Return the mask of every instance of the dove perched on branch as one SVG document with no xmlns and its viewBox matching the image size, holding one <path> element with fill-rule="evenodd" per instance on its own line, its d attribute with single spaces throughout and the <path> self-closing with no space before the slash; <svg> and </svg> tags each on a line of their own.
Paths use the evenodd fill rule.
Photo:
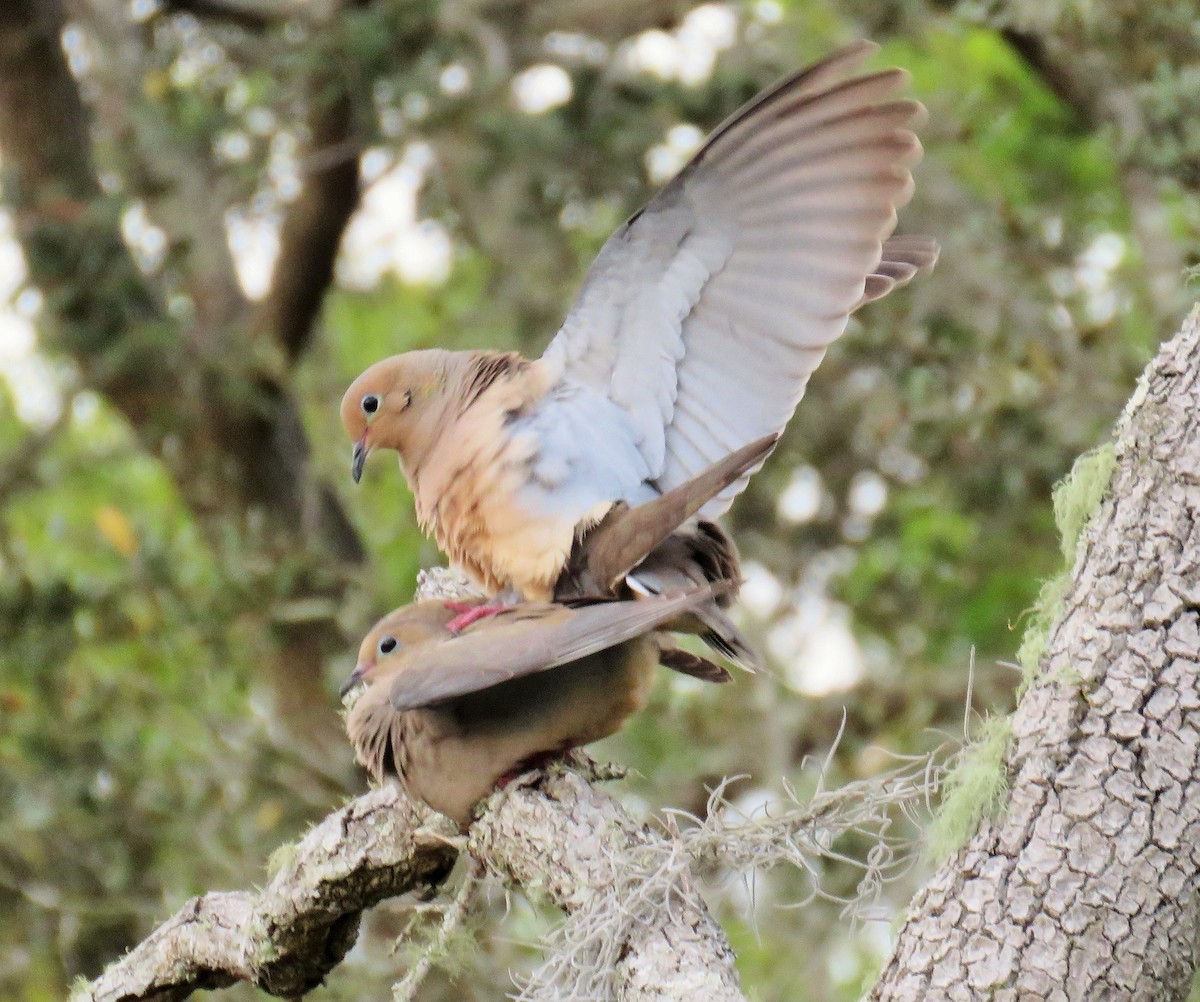
<svg viewBox="0 0 1200 1002">
<path fill-rule="evenodd" d="M 930 237 L 892 237 L 897 211 L 913 194 L 911 169 L 923 152 L 914 131 L 925 116 L 921 104 L 893 97 L 908 81 L 901 69 L 853 75 L 876 47 L 859 41 L 760 94 L 715 130 L 689 164 L 606 242 L 559 332 L 538 361 L 500 352 L 421 350 L 383 360 L 358 377 L 342 399 L 341 418 L 354 443 L 352 472 L 357 481 L 370 451 L 395 449 L 415 497 L 418 519 L 452 560 L 490 592 L 511 591 L 538 601 L 553 598 L 576 541 L 619 501 L 636 506 L 680 485 L 732 450 L 784 428 L 828 346 L 844 332 L 850 313 L 934 265 L 938 248 Z M 707 524 L 726 511 L 760 461 L 713 497 L 698 512 Z M 659 570 L 671 578 L 671 545 L 659 554 Z"/>
<path fill-rule="evenodd" d="M 359 760 L 380 782 L 394 774 L 406 791 L 466 827 L 474 805 L 505 779 L 566 751 L 610 735 L 646 703 L 657 664 L 717 683 L 730 679 L 725 669 L 674 647 L 658 628 L 714 598 L 711 585 L 689 590 L 635 601 L 616 600 L 582 605 L 527 602 L 472 623 L 456 635 L 446 630 L 455 612 L 440 601 L 417 602 L 386 615 L 362 642 L 357 666 L 342 694 L 361 681 L 367 686 L 347 714 L 347 730 Z"/>
</svg>

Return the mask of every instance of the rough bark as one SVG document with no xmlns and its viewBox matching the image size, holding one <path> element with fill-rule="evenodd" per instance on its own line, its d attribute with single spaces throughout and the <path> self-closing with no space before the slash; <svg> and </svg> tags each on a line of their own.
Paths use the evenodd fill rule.
<svg viewBox="0 0 1200 1002">
<path fill-rule="evenodd" d="M 1200 928 L 1200 510 L 1200 316 L 1198 309 L 1148 367 L 1115 432 L 1117 466 L 1109 492 L 1081 540 L 1065 609 L 1052 629 L 1039 678 L 1022 697 L 1013 719 L 1013 741 L 1006 764 L 1012 795 L 1003 816 L 986 822 L 962 850 L 942 866 L 915 900 L 894 951 L 870 998 L 876 1000 L 1183 999 L 1190 988 Z"/>
<path fill-rule="evenodd" d="M 319 985 L 355 942 L 361 912 L 379 901 L 440 880 L 454 862 L 460 842 L 450 821 L 412 803 L 393 786 L 367 793 L 325 819 L 304 838 L 261 892 L 213 892 L 192 900 L 92 983 L 80 988 L 73 998 L 102 1002 L 183 999 L 196 990 L 223 987 L 243 979 L 276 996 L 296 997 Z M 616 800 L 592 787 L 580 773 L 557 769 L 519 781 L 490 803 L 469 837 L 468 850 L 510 883 L 539 891 L 569 915 L 594 911 L 615 886 L 663 875 L 658 861 L 671 854 L 671 839 L 634 823 Z M 677 880 L 655 885 L 657 898 L 667 905 L 661 925 L 628 922 L 613 947 L 621 957 L 617 979 L 621 998 L 630 1000 L 741 999 L 729 943 L 706 909 L 685 867 Z"/>
<path fill-rule="evenodd" d="M 268 884 L 259 892 L 212 892 L 192 900 L 74 998 L 106 1002 L 182 999 L 195 990 L 224 987 L 240 980 L 251 981 L 266 991 L 286 998 L 300 995 L 316 987 L 355 943 L 361 912 L 381 900 L 443 878 L 455 860 L 452 823 L 413 803 L 393 788 L 383 788 L 360 797 L 322 821 L 293 849 Z"/>
<path fill-rule="evenodd" d="M 673 871 L 665 864 L 676 855 L 668 838 L 634 822 L 617 801 L 596 789 L 576 772 L 554 772 L 543 782 L 544 795 L 507 798 L 502 809 L 485 815 L 469 832 L 469 849 L 508 882 L 524 888 L 535 887 L 587 929 L 582 937 L 570 939 L 570 955 L 558 968 L 575 968 L 577 981 L 587 985 L 587 992 L 566 992 L 559 970 L 552 986 L 568 997 L 609 997 L 630 1000 L 733 1002 L 742 999 L 732 951 L 723 931 L 708 912 L 686 863 Z M 583 940 L 595 938 L 589 950 Z"/>
</svg>

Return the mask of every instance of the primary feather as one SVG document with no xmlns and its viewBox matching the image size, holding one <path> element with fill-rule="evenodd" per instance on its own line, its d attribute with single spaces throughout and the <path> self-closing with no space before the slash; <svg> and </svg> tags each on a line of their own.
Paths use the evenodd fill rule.
<svg viewBox="0 0 1200 1002">
<path fill-rule="evenodd" d="M 920 160 L 921 147 L 913 130 L 925 116 L 920 103 L 891 99 L 908 77 L 896 69 L 845 79 L 875 48 L 862 41 L 784 80 L 743 108 L 717 129 L 680 174 L 609 239 L 590 271 L 579 299 L 543 357 L 560 381 L 590 387 L 613 402 L 633 421 L 629 442 L 642 454 L 657 490 L 674 488 L 733 450 L 784 427 L 829 344 L 843 332 L 852 310 L 912 278 L 936 259 L 936 245 L 925 237 L 890 238 L 898 210 L 912 195 L 911 167 Z M 716 518 L 744 487 L 753 469 L 702 508 L 701 517 Z"/>
</svg>

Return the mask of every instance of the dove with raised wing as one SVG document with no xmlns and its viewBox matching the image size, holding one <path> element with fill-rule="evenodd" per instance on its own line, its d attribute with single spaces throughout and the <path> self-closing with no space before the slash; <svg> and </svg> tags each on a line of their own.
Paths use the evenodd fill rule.
<svg viewBox="0 0 1200 1002">
<path fill-rule="evenodd" d="M 390 613 L 373 628 L 360 647 L 358 664 L 342 694 L 363 682 L 367 686 L 348 711 L 346 726 L 358 759 L 379 782 L 395 775 L 406 791 L 466 827 L 474 805 L 506 778 L 564 752 L 612 734 L 646 703 L 658 663 L 715 683 L 729 680 L 728 672 L 702 658 L 675 648 L 659 628 L 713 598 L 711 585 L 635 601 L 617 600 L 579 605 L 530 602 L 509 608 L 452 633 L 446 629 L 455 613 L 439 601 L 418 602 Z"/>
<path fill-rule="evenodd" d="M 418 519 L 453 561 L 490 592 L 509 591 L 539 601 L 553 597 L 578 538 L 620 502 L 636 506 L 679 486 L 730 452 L 784 428 L 829 345 L 843 333 L 851 313 L 934 265 L 938 247 L 930 237 L 892 236 L 898 208 L 912 197 L 911 169 L 923 152 L 914 131 L 925 115 L 919 102 L 894 98 L 908 78 L 900 69 L 854 74 L 876 47 L 861 41 L 776 84 L 721 124 L 682 171 L 606 242 L 559 332 L 538 361 L 502 352 L 421 350 L 383 360 L 356 378 L 341 403 L 341 417 L 353 443 L 352 473 L 357 481 L 372 450 L 394 449 L 414 494 Z M 728 508 L 761 461 L 710 499 L 697 514 L 708 524 Z M 667 561 L 663 582 L 676 573 Z"/>
</svg>

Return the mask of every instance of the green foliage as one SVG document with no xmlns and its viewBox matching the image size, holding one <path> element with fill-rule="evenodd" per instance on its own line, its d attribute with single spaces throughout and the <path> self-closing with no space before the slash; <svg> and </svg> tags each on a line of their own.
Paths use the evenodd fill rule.
<svg viewBox="0 0 1200 1002">
<path fill-rule="evenodd" d="M 1004 763 L 1011 735 L 1011 721 L 1007 715 L 996 715 L 985 719 L 976 738 L 960 752 L 958 759 L 943 781 L 941 802 L 930 829 L 928 842 L 931 858 L 938 862 L 961 848 L 974 833 L 982 819 L 994 817 L 1003 806 L 1008 793 L 1008 783 Z"/>
<path fill-rule="evenodd" d="M 962 94 L 962 112 L 967 134 L 960 137 L 953 154 L 956 177 L 986 198 L 999 198 L 1016 212 L 1032 215 L 1057 191 L 1067 196 L 1063 207 L 1110 214 L 1120 213 L 1116 168 L 1106 136 L 1082 129 L 1074 113 L 995 31 L 958 24 L 933 30 L 921 39 L 919 48 L 907 40 L 889 42 L 885 54 L 913 71 L 915 88 L 923 94 Z M 998 165 L 1018 165 L 1020 169 L 1003 171 Z"/>
</svg>

